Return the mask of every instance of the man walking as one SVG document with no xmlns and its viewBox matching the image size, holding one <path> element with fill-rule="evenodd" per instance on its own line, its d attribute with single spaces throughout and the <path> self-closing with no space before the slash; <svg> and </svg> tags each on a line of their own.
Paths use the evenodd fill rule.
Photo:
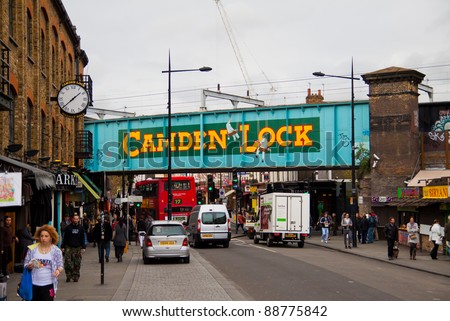
<svg viewBox="0 0 450 321">
<path fill-rule="evenodd" d="M 70 282 L 72 278 L 74 282 L 78 282 L 80 275 L 80 271 L 82 256 L 86 248 L 85 237 L 85 233 L 84 229 L 80 223 L 80 219 L 79 215 L 75 214 L 70 225 L 66 227 L 63 240 L 61 246 L 65 258 L 64 267 L 66 275 L 66 282 Z"/>
<path fill-rule="evenodd" d="M 17 238 L 13 236 L 12 229 L 12 220 L 10 216 L 5 216 L 4 223 L 5 223 L 0 232 L 2 235 L 0 243 L 1 257 L 1 269 L 0 274 L 2 274 L 9 279 L 9 274 L 7 268 L 8 264 L 12 261 L 12 244 L 14 240 L 17 240 Z"/>
<path fill-rule="evenodd" d="M 399 240 L 398 239 L 398 229 L 396 225 L 395 224 L 395 220 L 393 217 L 389 217 L 389 222 L 385 225 L 384 230 L 384 234 L 387 241 L 388 247 L 388 258 L 389 260 L 393 260 L 393 251 L 394 243 Z"/>
</svg>

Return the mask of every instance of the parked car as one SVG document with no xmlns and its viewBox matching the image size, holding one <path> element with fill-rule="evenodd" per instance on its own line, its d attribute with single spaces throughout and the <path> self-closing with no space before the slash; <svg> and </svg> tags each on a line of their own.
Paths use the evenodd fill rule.
<svg viewBox="0 0 450 321">
<path fill-rule="evenodd" d="M 152 222 L 147 231 L 144 241 L 142 252 L 144 264 L 148 264 L 153 260 L 167 258 L 181 258 L 185 264 L 190 262 L 190 251 L 187 234 L 182 223 L 178 221 L 157 220 Z"/>
<path fill-rule="evenodd" d="M 227 209 L 224 205 L 216 204 L 205 204 L 203 205 L 198 205 L 194 207 L 190 215 L 186 230 L 188 234 L 189 243 L 194 247 L 198 247 L 204 244 L 222 244 L 224 248 L 228 248 L 231 237 L 231 226 L 230 217 Z"/>
</svg>

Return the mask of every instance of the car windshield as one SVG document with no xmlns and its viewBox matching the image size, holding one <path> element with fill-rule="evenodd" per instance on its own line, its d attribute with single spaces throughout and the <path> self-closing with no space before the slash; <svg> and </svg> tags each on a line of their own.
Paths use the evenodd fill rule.
<svg viewBox="0 0 450 321">
<path fill-rule="evenodd" d="M 151 230 L 150 235 L 155 236 L 183 235 L 186 233 L 185 232 L 184 228 L 180 225 L 155 225 L 157 226 L 153 226 Z"/>
<path fill-rule="evenodd" d="M 227 220 L 226 219 L 226 214 L 223 212 L 207 212 L 202 214 L 202 223 L 205 224 L 225 224 Z"/>
</svg>

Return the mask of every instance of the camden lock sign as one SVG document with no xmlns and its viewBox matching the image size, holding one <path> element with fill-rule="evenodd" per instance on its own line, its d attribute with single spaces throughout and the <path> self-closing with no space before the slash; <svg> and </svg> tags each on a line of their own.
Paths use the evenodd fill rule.
<svg viewBox="0 0 450 321">
<path fill-rule="evenodd" d="M 172 169 L 195 169 L 258 168 L 283 167 L 290 168 L 302 166 L 316 167 L 325 166 L 351 166 L 351 147 L 350 104 L 326 104 L 318 106 L 288 106 L 180 114 L 172 115 L 171 139 Z M 148 170 L 160 171 L 167 168 L 167 152 L 168 148 L 166 115 L 106 121 L 97 121 L 85 122 L 85 129 L 92 132 L 95 159 L 85 161 L 85 167 L 94 172 L 99 171 Z M 355 103 L 355 145 L 369 148 L 369 124 L 368 103 Z"/>
</svg>

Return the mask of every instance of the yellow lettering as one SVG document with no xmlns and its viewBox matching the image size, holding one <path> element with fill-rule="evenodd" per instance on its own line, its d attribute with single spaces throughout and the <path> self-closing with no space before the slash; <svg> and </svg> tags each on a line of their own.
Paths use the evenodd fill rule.
<svg viewBox="0 0 450 321">
<path fill-rule="evenodd" d="M 282 134 L 288 132 L 286 133 L 291 134 L 292 132 L 292 127 L 290 126 L 284 126 L 279 128 L 276 134 L 276 139 L 279 145 L 285 147 L 290 144 L 293 143 L 289 140 L 283 140 Z"/>
<path fill-rule="evenodd" d="M 261 141 L 264 135 L 265 134 L 267 133 L 270 138 L 270 139 L 268 142 L 268 147 L 270 147 L 275 141 L 276 136 L 274 131 L 273 129 L 269 127 L 265 127 L 260 131 L 258 135 L 258 139 Z"/>
<path fill-rule="evenodd" d="M 215 130 L 210 130 L 208 131 L 209 141 L 209 150 L 215 150 L 217 149 L 216 142 L 219 144 L 222 149 L 226 149 L 226 145 L 227 131 L 225 128 L 224 130 L 220 130 L 221 138 L 219 135 Z"/>
<path fill-rule="evenodd" d="M 157 145 L 155 152 L 162 152 L 163 150 L 163 145 L 167 145 L 168 144 L 164 144 L 165 140 L 164 135 L 163 133 L 160 133 L 156 134 L 158 144 Z"/>
<path fill-rule="evenodd" d="M 240 125 L 240 130 L 242 133 L 242 140 L 244 143 L 243 148 L 244 146 L 244 153 L 252 153 L 256 152 L 257 143 L 256 145 L 249 145 L 248 134 L 250 127 L 248 124 L 244 125 L 245 126 Z M 241 151 L 242 153 L 242 150 Z"/>
<path fill-rule="evenodd" d="M 194 138 L 194 150 L 200 150 L 201 146 L 200 145 L 201 142 L 200 131 L 194 131 L 192 134 Z"/>
<path fill-rule="evenodd" d="M 154 152 L 156 149 L 154 145 L 153 138 L 153 134 L 145 134 L 141 150 L 139 151 L 142 153 Z"/>
<path fill-rule="evenodd" d="M 299 146 L 312 146 L 312 140 L 307 136 L 308 132 L 312 131 L 313 127 L 312 125 L 300 125 L 298 126 L 294 126 L 295 136 L 294 146 L 298 147 Z"/>
<path fill-rule="evenodd" d="M 193 145 L 192 137 L 190 133 L 188 132 L 179 132 L 178 137 L 179 135 L 179 151 L 186 151 L 190 149 Z"/>
<path fill-rule="evenodd" d="M 125 139 L 124 137 L 124 142 L 123 144 L 125 153 L 129 154 L 130 157 L 137 157 L 139 154 L 139 149 L 137 149 L 130 151 L 128 149 L 128 140 L 127 135 Z M 140 139 L 140 131 L 134 131 L 129 133 L 129 137 L 131 140 L 131 138 L 135 139 L 139 141 Z"/>
</svg>

